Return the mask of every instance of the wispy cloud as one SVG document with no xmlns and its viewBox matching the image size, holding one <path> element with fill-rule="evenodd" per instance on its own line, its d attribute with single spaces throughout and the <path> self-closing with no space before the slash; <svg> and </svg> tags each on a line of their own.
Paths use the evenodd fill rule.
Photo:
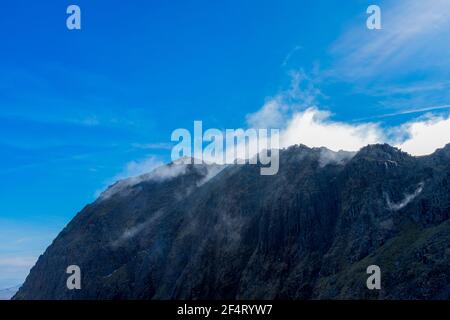
<svg viewBox="0 0 450 320">
<path fill-rule="evenodd" d="M 141 160 L 135 161 L 134 160 L 129 162 L 125 165 L 123 170 L 105 183 L 104 187 L 100 189 L 95 192 L 94 197 L 96 198 L 102 195 L 102 197 L 108 197 L 114 193 L 111 189 L 107 192 L 104 190 L 118 181 L 124 180 L 128 178 L 135 178 L 134 181 L 130 180 L 125 183 L 130 184 L 136 183 L 139 176 L 146 174 L 150 172 L 156 168 L 163 166 L 164 162 L 156 156 L 149 156 Z M 120 188 L 116 184 L 115 189 Z M 125 182 L 121 183 L 124 184 Z"/>
<path fill-rule="evenodd" d="M 134 143 L 131 145 L 135 148 L 140 149 L 148 149 L 152 150 L 155 149 L 170 150 L 172 147 L 172 145 L 168 143 Z"/>
<path fill-rule="evenodd" d="M 323 96 L 322 92 L 318 89 L 317 84 L 318 81 L 315 77 L 307 75 L 303 70 L 290 71 L 291 83 L 289 89 L 282 91 L 276 95 L 267 99 L 264 105 L 258 111 L 246 115 L 246 121 L 248 126 L 254 128 L 278 128 L 282 126 L 287 122 L 294 112 L 302 110 L 319 104 L 318 100 Z"/>
<path fill-rule="evenodd" d="M 380 119 L 403 115 L 413 114 L 434 111 L 450 109 L 450 105 L 444 105 L 440 106 L 435 106 L 419 108 L 414 109 L 404 110 L 396 112 L 383 114 L 374 116 L 356 119 L 353 121 L 362 121 L 367 120 Z"/>
<path fill-rule="evenodd" d="M 334 70 L 334 75 L 348 80 L 352 80 L 389 74 L 415 70 L 419 67 L 428 67 L 450 62 L 446 57 L 449 47 L 449 34 L 445 32 L 450 25 L 450 2 L 446 0 L 407 0 L 403 1 L 386 2 L 381 3 L 383 30 L 369 30 L 363 27 L 362 21 L 342 35 L 332 46 L 331 53 L 336 59 Z M 413 58 L 415 63 L 410 63 Z"/>
<path fill-rule="evenodd" d="M 283 67 L 287 65 L 292 56 L 298 51 L 302 49 L 302 47 L 298 45 L 296 45 L 286 56 L 282 63 L 282 65 Z"/>
<path fill-rule="evenodd" d="M 147 173 L 160 166 L 164 164 L 160 159 L 155 156 L 150 156 L 140 161 L 131 161 L 127 163 L 124 170 L 115 177 L 117 180 L 140 175 Z"/>
<path fill-rule="evenodd" d="M 379 86 L 375 88 L 366 90 L 366 92 L 374 96 L 399 95 L 412 95 L 422 93 L 430 92 L 438 90 L 446 90 L 450 88 L 450 81 L 447 80 L 443 81 L 430 80 L 428 81 L 423 81 L 415 83 L 410 83 L 406 85 Z"/>
<path fill-rule="evenodd" d="M 395 211 L 401 210 L 401 209 L 405 207 L 418 196 L 422 193 L 425 183 L 421 182 L 413 193 L 409 194 L 404 194 L 404 198 L 398 203 L 393 203 L 390 199 L 389 195 L 385 194 L 386 201 L 388 206 L 390 210 Z"/>
</svg>

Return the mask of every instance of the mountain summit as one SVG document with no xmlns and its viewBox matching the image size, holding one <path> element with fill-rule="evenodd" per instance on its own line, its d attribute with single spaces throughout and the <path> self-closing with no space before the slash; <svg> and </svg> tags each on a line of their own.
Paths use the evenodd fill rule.
<svg viewBox="0 0 450 320">
<path fill-rule="evenodd" d="M 14 299 L 445 299 L 450 298 L 450 159 L 449 146 L 427 157 L 413 157 L 388 145 L 370 145 L 355 153 L 308 147 L 300 145 L 280 151 L 280 170 L 276 176 L 261 176 L 257 165 L 230 165 L 226 166 L 171 164 L 147 175 L 118 182 L 107 190 L 94 203 L 87 206 L 69 223 L 40 258 Z M 68 290 L 66 268 L 70 265 L 78 265 L 81 270 L 82 290 Z M 366 268 L 371 265 L 379 266 L 382 273 L 381 290 L 368 290 Z"/>
</svg>

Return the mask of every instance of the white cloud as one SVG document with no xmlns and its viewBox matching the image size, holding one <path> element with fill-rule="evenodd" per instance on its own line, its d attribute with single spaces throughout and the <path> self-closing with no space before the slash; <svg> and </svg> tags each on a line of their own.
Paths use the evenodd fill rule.
<svg viewBox="0 0 450 320">
<path fill-rule="evenodd" d="M 158 167 L 163 165 L 164 163 L 155 156 L 151 156 L 147 158 L 140 161 L 131 161 L 127 163 L 124 170 L 114 178 L 118 180 L 130 177 L 138 176 L 149 172 Z"/>
<path fill-rule="evenodd" d="M 310 147 L 325 147 L 334 151 L 344 150 L 349 151 L 356 151 L 369 144 L 382 143 L 389 143 L 415 156 L 427 155 L 433 153 L 437 148 L 441 148 L 450 142 L 450 116 L 446 117 L 429 115 L 411 121 L 400 126 L 384 128 L 379 123 L 369 122 L 355 124 L 336 121 L 332 120 L 331 113 L 313 107 L 302 111 L 294 113 L 291 117 L 280 129 L 280 145 L 285 148 L 297 144 L 304 144 Z"/>
<path fill-rule="evenodd" d="M 124 170 L 110 180 L 108 184 L 109 188 L 100 190 L 95 193 L 95 197 L 100 197 L 102 199 L 106 199 L 115 194 L 125 192 L 128 188 L 145 181 L 158 181 L 160 182 L 168 179 L 172 179 L 178 176 L 186 173 L 187 166 L 186 164 L 178 163 L 169 164 L 165 165 L 160 159 L 154 156 L 152 156 L 140 161 L 131 161 L 127 163 Z"/>
<path fill-rule="evenodd" d="M 424 184 L 425 183 L 421 182 L 415 191 L 411 194 L 406 194 L 404 195 L 404 199 L 398 203 L 393 203 L 390 199 L 389 195 L 385 194 L 386 201 L 388 206 L 390 210 L 396 211 L 400 210 L 406 206 L 419 195 L 423 190 Z"/>
<path fill-rule="evenodd" d="M 437 148 L 441 148 L 450 142 L 450 118 L 438 117 L 429 114 L 425 119 L 415 121 L 404 124 L 399 128 L 399 132 L 404 134 L 409 138 L 396 144 L 401 149 L 411 154 L 419 156 L 433 153 Z"/>
<path fill-rule="evenodd" d="M 380 123 L 362 119 L 357 123 L 350 123 L 334 121 L 331 112 L 319 109 L 316 105 L 318 96 L 323 94 L 316 88 L 314 82 L 302 72 L 293 73 L 290 89 L 279 94 L 266 102 L 260 110 L 246 116 L 248 127 L 265 128 L 276 128 L 280 130 L 280 146 L 284 148 L 297 144 L 304 144 L 310 147 L 325 147 L 334 151 L 344 150 L 349 151 L 357 151 L 368 144 L 383 143 L 388 143 L 416 156 L 431 154 L 438 148 L 442 148 L 450 142 L 450 117 L 436 116 L 430 113 L 406 123 L 395 127 L 383 127 Z M 374 118 L 381 118 L 404 114 L 422 113 L 428 111 L 449 109 L 449 105 L 443 105 L 430 107 L 405 110 L 379 116 Z M 304 88 L 300 89 L 300 83 Z"/>
<path fill-rule="evenodd" d="M 164 165 L 163 161 L 154 156 L 149 156 L 149 157 L 139 161 L 131 161 L 127 163 L 122 171 L 107 182 L 103 188 L 95 192 L 94 197 L 97 198 L 100 196 L 104 199 L 109 197 L 119 191 L 124 189 L 125 187 L 133 185 L 139 183 L 141 179 L 140 176 L 150 172 L 156 168 Z M 114 184 L 115 183 L 115 185 L 109 188 L 108 187 Z"/>
<path fill-rule="evenodd" d="M 287 122 L 294 112 L 318 105 L 318 98 L 322 96 L 322 92 L 317 87 L 318 77 L 313 79 L 306 74 L 302 69 L 298 71 L 291 71 L 290 74 L 291 81 L 289 89 L 281 92 L 275 96 L 268 99 L 261 109 L 254 113 L 248 114 L 246 118 L 247 125 L 252 128 L 280 128 Z"/>
<path fill-rule="evenodd" d="M 160 166 L 148 174 L 143 177 L 145 180 L 149 180 L 162 181 L 169 179 L 172 179 L 180 175 L 186 174 L 187 164 L 178 163 L 176 164 Z"/>
<path fill-rule="evenodd" d="M 348 124 L 341 122 L 337 122 L 330 120 L 331 113 L 315 108 L 308 108 L 306 111 L 295 113 L 281 133 L 281 146 L 286 147 L 301 143 L 311 147 L 326 147 L 334 151 L 344 150 L 349 151 L 357 151 L 362 147 L 371 144 L 379 142 L 383 140 L 383 133 L 379 126 L 373 123 L 359 124 Z"/>
<path fill-rule="evenodd" d="M 450 117 L 439 117 L 431 115 L 417 119 L 396 127 L 382 128 L 380 124 L 370 122 L 358 124 L 352 124 L 341 122 L 332 121 L 330 118 L 331 114 L 315 108 L 311 108 L 295 114 L 282 131 L 281 136 L 281 146 L 286 147 L 292 145 L 301 143 L 311 147 L 326 147 L 335 151 L 341 150 L 352 151 L 356 151 L 368 144 L 381 143 L 388 143 L 397 147 L 404 151 L 416 156 L 427 155 L 433 153 L 436 149 L 441 148 L 450 142 Z"/>
<path fill-rule="evenodd" d="M 116 177 L 116 180 L 139 176 L 143 174 L 147 173 L 151 171 L 157 167 L 162 166 L 164 163 L 154 156 L 152 156 L 140 161 L 132 161 L 128 162 L 125 166 L 125 170 Z"/>
<path fill-rule="evenodd" d="M 262 108 L 258 111 L 254 113 L 247 115 L 246 119 L 249 126 L 253 128 L 277 128 L 281 126 L 286 120 L 286 114 L 289 109 L 287 105 L 283 103 L 282 98 L 276 97 L 266 102 Z"/>
</svg>

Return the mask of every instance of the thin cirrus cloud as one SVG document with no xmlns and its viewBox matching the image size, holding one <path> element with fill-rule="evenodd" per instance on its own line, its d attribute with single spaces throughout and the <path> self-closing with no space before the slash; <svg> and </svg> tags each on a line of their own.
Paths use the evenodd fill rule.
<svg viewBox="0 0 450 320">
<path fill-rule="evenodd" d="M 431 0 L 427 1 L 415 0 L 405 0 L 393 2 L 384 2 L 380 5 L 382 9 L 382 30 L 369 30 L 358 25 L 350 29 L 338 38 L 331 48 L 331 54 L 336 58 L 332 72 L 335 76 L 349 80 L 354 80 L 379 76 L 383 76 L 401 71 L 411 71 L 417 69 L 420 61 L 420 68 L 436 67 L 449 62 L 446 53 L 450 47 L 449 43 L 450 37 L 447 31 L 450 24 L 450 0 Z"/>
<path fill-rule="evenodd" d="M 421 113 L 429 112 L 434 111 L 440 111 L 450 109 L 450 105 L 441 105 L 439 106 L 435 106 L 411 109 L 402 110 L 400 111 L 373 116 L 357 119 L 353 120 L 356 121 L 365 121 L 369 120 L 386 118 L 393 117 L 401 115 L 405 115 Z"/>
</svg>

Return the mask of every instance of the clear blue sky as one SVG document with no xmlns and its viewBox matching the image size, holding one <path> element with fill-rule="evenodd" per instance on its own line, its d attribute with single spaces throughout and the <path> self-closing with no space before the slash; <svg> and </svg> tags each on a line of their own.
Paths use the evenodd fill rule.
<svg viewBox="0 0 450 320">
<path fill-rule="evenodd" d="M 450 80 L 449 29 L 445 21 L 433 21 L 432 12 L 416 26 L 415 13 L 408 10 L 408 3 L 414 1 L 387 1 L 264 0 L 246 1 L 241 0 L 108 1 L 75 0 L 71 1 L 15 1 L 4 2 L 0 6 L 0 273 L 0 288 L 21 282 L 33 260 L 41 253 L 66 223 L 85 205 L 94 200 L 95 194 L 122 173 L 129 163 L 152 157 L 161 161 L 169 161 L 171 132 L 178 127 L 192 128 L 193 120 L 202 120 L 206 126 L 217 128 L 237 128 L 246 126 L 246 115 L 257 111 L 268 99 L 289 88 L 291 71 L 301 71 L 320 91 L 316 102 L 321 108 L 332 112 L 335 120 L 354 123 L 360 119 L 450 104 Z M 366 8 L 374 2 L 382 7 L 383 30 L 371 31 L 366 30 Z M 66 28 L 66 7 L 71 4 L 79 5 L 82 12 L 82 30 L 70 31 Z M 421 112 L 378 118 L 384 126 L 397 125 L 419 116 Z M 437 28 L 425 30 L 430 24 Z M 442 115 L 447 109 L 437 109 Z"/>
</svg>

